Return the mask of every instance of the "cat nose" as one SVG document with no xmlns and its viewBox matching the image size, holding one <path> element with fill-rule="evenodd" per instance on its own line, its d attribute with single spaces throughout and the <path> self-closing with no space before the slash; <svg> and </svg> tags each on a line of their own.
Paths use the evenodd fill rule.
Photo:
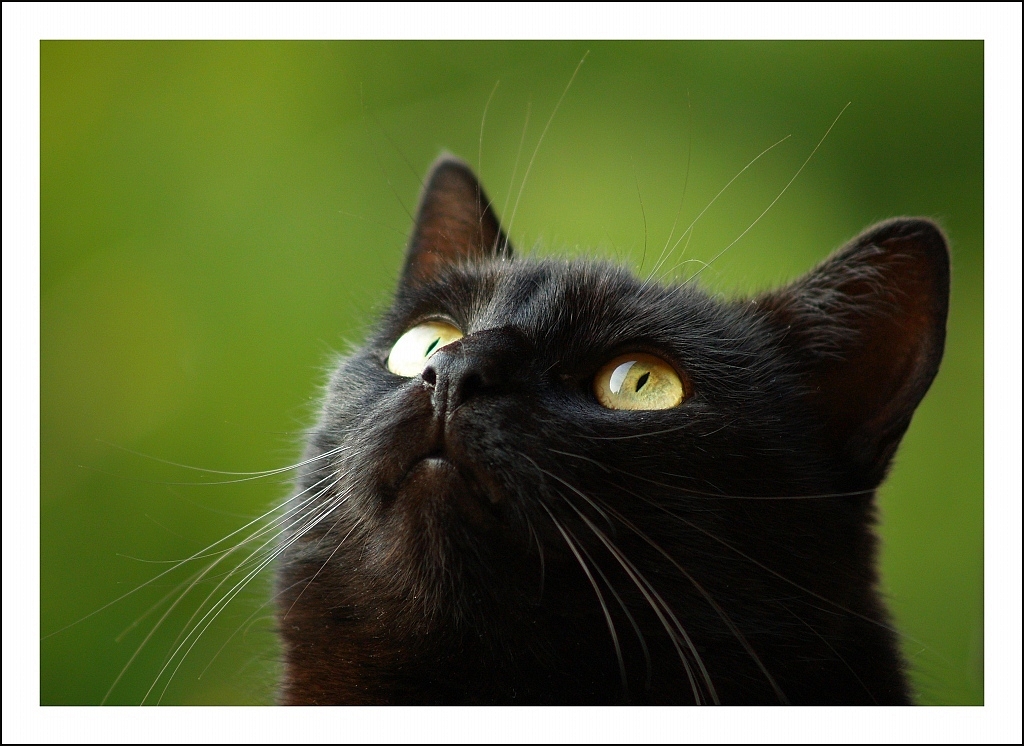
<svg viewBox="0 0 1024 746">
<path fill-rule="evenodd" d="M 524 356 L 524 343 L 517 331 L 502 328 L 485 330 L 474 333 L 442 348 L 431 357 L 420 378 L 432 389 L 432 400 L 435 413 L 449 415 L 471 398 L 484 395 L 500 393 L 507 390 Z"/>
</svg>

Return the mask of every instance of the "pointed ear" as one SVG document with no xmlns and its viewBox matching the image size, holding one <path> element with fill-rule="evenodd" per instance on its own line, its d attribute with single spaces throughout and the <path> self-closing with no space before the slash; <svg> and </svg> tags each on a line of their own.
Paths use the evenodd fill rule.
<svg viewBox="0 0 1024 746">
<path fill-rule="evenodd" d="M 427 281 L 433 278 L 442 266 L 476 258 L 495 257 L 511 258 L 512 250 L 486 195 L 471 169 L 462 161 L 450 155 L 442 155 L 431 168 L 420 200 L 413 237 L 409 246 L 402 278 L 403 284 Z"/>
<path fill-rule="evenodd" d="M 916 408 L 934 379 L 943 354 L 949 298 L 950 271 L 948 245 L 940 229 L 929 220 L 900 218 L 881 223 L 859 236 L 793 285 L 757 300 L 784 332 L 783 344 L 792 348 L 803 362 L 810 389 L 810 404 L 822 420 L 825 439 L 849 475 L 855 489 L 871 489 L 879 484 Z"/>
</svg>

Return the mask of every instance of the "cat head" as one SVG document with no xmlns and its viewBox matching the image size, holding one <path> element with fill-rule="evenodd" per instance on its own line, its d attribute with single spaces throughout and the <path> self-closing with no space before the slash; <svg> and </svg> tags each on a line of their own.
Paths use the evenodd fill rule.
<svg viewBox="0 0 1024 746">
<path fill-rule="evenodd" d="M 842 686 L 878 701 L 906 696 L 896 648 L 874 590 L 873 495 L 942 359 L 950 268 L 945 238 L 930 220 L 894 219 L 871 228 L 790 286 L 751 299 L 724 301 L 689 283 L 664 285 L 604 262 L 518 259 L 472 170 L 455 158 L 441 157 L 426 182 L 394 302 L 363 346 L 340 362 L 327 387 L 321 420 L 311 435 L 308 467 L 287 507 L 290 527 L 279 578 L 286 661 L 285 699 L 291 701 L 617 701 L 807 701 L 821 686 L 804 671 L 809 654 L 842 659 Z M 853 635 L 876 662 L 853 665 L 833 649 Z"/>
</svg>

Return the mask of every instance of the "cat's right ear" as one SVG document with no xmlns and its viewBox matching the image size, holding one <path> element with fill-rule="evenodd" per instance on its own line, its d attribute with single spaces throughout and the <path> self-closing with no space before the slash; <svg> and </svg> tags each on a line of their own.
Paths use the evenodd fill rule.
<svg viewBox="0 0 1024 746">
<path fill-rule="evenodd" d="M 480 258 L 512 258 L 512 248 L 488 199 L 475 175 L 466 163 L 446 153 L 436 160 L 428 174 L 418 208 L 414 231 L 407 253 L 401 281 L 403 285 L 422 283 L 433 279 L 444 266 Z"/>
<path fill-rule="evenodd" d="M 950 271 L 948 244 L 940 229 L 929 220 L 901 218 L 882 223 L 864 232 L 794 284 L 756 300 L 780 329 L 782 342 L 802 363 L 809 388 L 809 403 L 821 418 L 824 442 L 848 472 L 851 489 L 871 489 L 880 482 L 916 408 L 933 381 L 943 354 L 949 301 Z"/>
</svg>

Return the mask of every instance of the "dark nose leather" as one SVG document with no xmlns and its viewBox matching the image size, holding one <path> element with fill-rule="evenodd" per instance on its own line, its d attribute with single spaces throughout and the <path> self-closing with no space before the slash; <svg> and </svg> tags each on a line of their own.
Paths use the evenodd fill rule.
<svg viewBox="0 0 1024 746">
<path fill-rule="evenodd" d="M 441 349 L 432 357 L 420 377 L 433 389 L 432 400 L 435 413 L 448 417 L 460 406 L 474 397 L 505 393 L 517 379 L 524 360 L 524 346 L 516 331 L 509 329 L 490 329 L 471 334 Z"/>
</svg>

